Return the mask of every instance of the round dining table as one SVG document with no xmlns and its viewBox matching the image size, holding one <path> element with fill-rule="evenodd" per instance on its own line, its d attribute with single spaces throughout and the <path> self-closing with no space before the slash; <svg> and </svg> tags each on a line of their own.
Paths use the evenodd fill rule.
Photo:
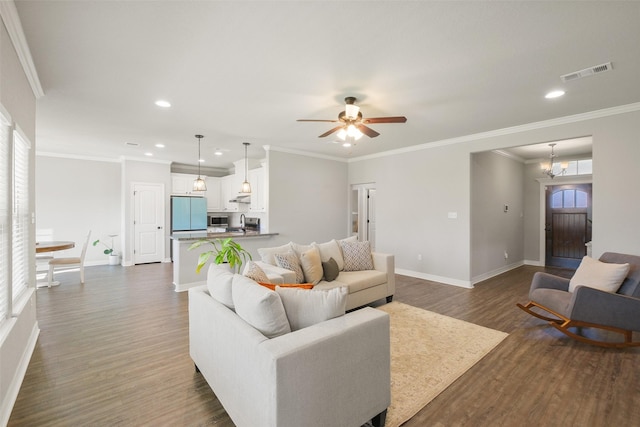
<svg viewBox="0 0 640 427">
<path fill-rule="evenodd" d="M 39 242 L 36 242 L 36 254 L 65 250 L 70 249 L 75 247 L 75 242 L 71 241 L 43 241 Z M 59 285 L 59 281 L 53 281 L 49 284 L 48 276 L 46 280 L 38 280 L 36 284 L 37 289 L 38 288 L 55 286 Z"/>
</svg>

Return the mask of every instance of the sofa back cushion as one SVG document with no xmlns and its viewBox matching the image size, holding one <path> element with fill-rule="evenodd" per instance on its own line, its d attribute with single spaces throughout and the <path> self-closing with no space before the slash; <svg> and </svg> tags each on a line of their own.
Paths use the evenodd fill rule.
<svg viewBox="0 0 640 427">
<path fill-rule="evenodd" d="M 207 274 L 207 287 L 211 296 L 220 303 L 233 310 L 234 306 L 232 295 L 232 281 L 234 276 L 228 264 L 210 264 Z"/>
<path fill-rule="evenodd" d="M 258 248 L 257 251 L 260 256 L 262 261 L 268 264 L 276 266 L 275 254 L 280 253 L 286 253 L 292 250 L 291 243 L 286 244 L 281 246 L 276 247 L 264 248 Z"/>
<path fill-rule="evenodd" d="M 244 276 L 237 274 L 233 276 L 232 292 L 233 302 L 235 306 L 235 310 L 239 317 L 259 331 L 268 338 L 273 338 L 291 332 L 290 325 L 282 302 L 279 294 L 259 285 L 254 281 Z"/>
<path fill-rule="evenodd" d="M 345 314 L 348 291 L 346 287 L 339 287 L 328 290 L 305 290 L 301 289 L 276 286 L 276 292 L 281 298 L 292 332 Z"/>
<path fill-rule="evenodd" d="M 322 262 L 327 262 L 331 258 L 333 258 L 337 264 L 339 271 L 341 271 L 344 267 L 344 261 L 341 249 L 337 241 L 336 240 L 332 240 L 327 242 L 314 245 L 319 249 Z"/>
</svg>

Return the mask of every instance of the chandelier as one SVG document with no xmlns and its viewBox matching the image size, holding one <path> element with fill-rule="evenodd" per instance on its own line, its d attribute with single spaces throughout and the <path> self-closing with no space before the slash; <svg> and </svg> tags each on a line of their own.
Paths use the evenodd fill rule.
<svg viewBox="0 0 640 427">
<path fill-rule="evenodd" d="M 549 162 L 541 164 L 542 173 L 548 176 L 552 179 L 556 176 L 565 174 L 567 170 L 568 166 L 568 162 L 560 162 L 560 170 L 555 169 L 558 173 L 554 173 L 554 159 L 556 156 L 554 152 L 554 147 L 557 143 L 550 143 L 551 151 L 549 158 Z"/>
</svg>

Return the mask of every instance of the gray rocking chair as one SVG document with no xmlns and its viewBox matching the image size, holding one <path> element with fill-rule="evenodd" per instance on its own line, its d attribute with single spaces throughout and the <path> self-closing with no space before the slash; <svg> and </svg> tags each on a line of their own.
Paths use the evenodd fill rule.
<svg viewBox="0 0 640 427">
<path fill-rule="evenodd" d="M 632 331 L 640 331 L 640 256 L 606 252 L 600 258 L 600 262 L 613 263 L 630 263 L 630 269 L 626 278 L 616 293 L 607 292 L 584 286 L 578 286 L 572 294 L 568 290 L 570 280 L 542 272 L 535 273 L 531 285 L 529 295 L 530 300 L 526 305 L 516 304 L 519 308 L 534 316 L 547 321 L 557 329 L 570 337 L 583 342 L 604 347 L 619 347 L 640 346 L 640 341 L 633 341 Z M 620 333 L 624 336 L 624 342 L 613 342 L 594 340 L 570 331 L 570 327 L 586 327 L 597 328 Z M 542 310 L 544 314 L 532 310 Z M 548 318 L 547 313 L 553 316 Z"/>
</svg>

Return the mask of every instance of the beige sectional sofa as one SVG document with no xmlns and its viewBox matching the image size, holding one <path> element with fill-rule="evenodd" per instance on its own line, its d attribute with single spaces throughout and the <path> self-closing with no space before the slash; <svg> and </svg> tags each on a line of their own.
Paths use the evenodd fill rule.
<svg viewBox="0 0 640 427">
<path fill-rule="evenodd" d="M 349 310 L 369 304 L 381 299 L 391 302 L 395 291 L 395 274 L 394 255 L 374 252 L 369 252 L 371 260 L 371 268 L 360 270 L 355 265 L 356 271 L 348 271 L 347 265 L 349 260 L 345 258 L 344 248 L 358 244 L 363 245 L 368 242 L 358 242 L 355 237 L 317 244 L 316 242 L 306 245 L 298 244 L 293 242 L 277 247 L 257 249 L 262 259 L 255 262 L 264 272 L 270 281 L 275 284 L 292 283 L 300 282 L 296 277 L 295 271 L 277 266 L 276 254 L 295 253 L 299 259 L 304 260 L 304 255 L 315 248 L 319 253 L 323 266 L 331 257 L 336 260 L 339 272 L 336 278 L 329 282 L 323 273 L 319 281 L 314 281 L 314 289 L 322 289 L 326 290 L 343 286 L 348 287 L 347 310 Z M 307 275 L 307 269 L 303 269 L 306 282 L 312 282 Z"/>
<path fill-rule="evenodd" d="M 334 426 L 359 427 L 371 420 L 373 426 L 384 426 L 387 407 L 390 403 L 390 361 L 389 316 L 384 312 L 368 307 L 345 314 L 346 294 L 344 288 L 323 292 L 294 289 L 271 291 L 243 276 L 223 271 L 212 265 L 208 274 L 208 285 L 189 289 L 189 344 L 191 358 L 237 427 L 317 427 Z M 292 296 L 305 301 L 312 296 L 321 296 L 323 301 L 334 297 L 338 311 L 315 323 L 296 329 L 293 316 L 299 314 L 305 316 L 319 306 L 315 300 L 310 310 L 291 309 Z M 331 312 L 335 308 L 331 300 L 328 305 Z M 279 326 L 284 321 L 285 329 Z"/>
</svg>

